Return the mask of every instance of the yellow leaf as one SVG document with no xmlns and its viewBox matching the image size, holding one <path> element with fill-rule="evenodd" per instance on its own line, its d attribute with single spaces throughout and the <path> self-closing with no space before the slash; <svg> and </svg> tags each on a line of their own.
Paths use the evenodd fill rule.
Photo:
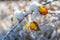
<svg viewBox="0 0 60 40">
<path fill-rule="evenodd" d="M 30 29 L 36 31 L 40 30 L 38 24 L 36 22 L 32 21 L 31 23 L 30 21 Z M 28 23 L 26 23 L 24 27 L 26 28 L 24 29 L 28 29 Z"/>
<path fill-rule="evenodd" d="M 41 14 L 45 15 L 48 14 L 48 9 L 47 11 L 46 7 L 40 6 L 39 8 L 38 6 L 38 10 Z"/>
</svg>

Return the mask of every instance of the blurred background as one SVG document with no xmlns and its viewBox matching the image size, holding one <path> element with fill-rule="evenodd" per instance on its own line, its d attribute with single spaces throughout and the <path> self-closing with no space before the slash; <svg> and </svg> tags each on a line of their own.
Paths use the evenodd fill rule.
<svg viewBox="0 0 60 40">
<path fill-rule="evenodd" d="M 10 29 L 12 24 L 11 20 L 10 20 L 12 15 L 14 12 L 14 10 L 19 9 L 20 10 L 24 10 L 22 11 L 27 10 L 24 8 L 28 8 L 29 3 L 31 0 L 0 0 L 0 40 L 1 40 L 1 39 L 5 34 L 6 36 L 6 34 Z M 32 0 L 32 3 L 34 1 L 38 1 L 36 2 L 42 1 L 47 2 L 47 0 Z M 52 0 L 55 1 L 57 0 Z"/>
</svg>

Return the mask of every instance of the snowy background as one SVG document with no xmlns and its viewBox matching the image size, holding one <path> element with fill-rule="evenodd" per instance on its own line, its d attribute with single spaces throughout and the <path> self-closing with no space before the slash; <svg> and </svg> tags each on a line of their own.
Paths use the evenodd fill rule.
<svg viewBox="0 0 60 40">
<path fill-rule="evenodd" d="M 22 0 L 21 1 L 17 1 L 17 2 L 16 1 L 7 1 L 7 2 L 6 1 L 0 1 L 0 40 L 5 37 L 4 36 L 6 36 L 6 35 L 13 28 L 12 26 L 13 23 L 11 22 L 11 17 L 14 12 L 14 10 L 16 10 L 19 9 L 23 11 L 26 6 L 26 10 L 28 10 L 27 8 L 29 8 L 28 4 L 29 5 L 30 2 L 26 0 L 25 1 L 22 1 Z M 47 24 L 49 22 L 49 17 L 48 20 L 45 20 L 43 25 L 41 25 L 41 29 L 44 32 L 46 29 L 45 27 L 51 27 L 51 25 L 53 26 L 56 26 L 57 27 L 60 28 L 60 14 L 56 15 L 53 14 L 53 16 L 51 16 L 51 21 L 54 17 L 53 16 L 55 16 L 59 18 L 59 20 L 57 20 L 57 21 L 55 20 L 52 21 L 53 23 L 47 26 L 47 25 L 44 25 Z M 42 34 L 41 33 L 39 37 L 37 37 L 38 39 L 37 40 L 39 40 L 39 37 L 40 37 L 41 40 L 43 39 L 43 40 L 45 39 L 48 40 L 46 37 L 49 35 L 49 33 L 52 31 L 49 29 L 49 31 L 47 31 L 47 34 L 46 37 L 43 38 L 41 38 Z M 34 19 L 37 17 L 40 16 L 39 14 L 36 13 L 36 14 L 31 15 L 33 16 Z M 40 2 L 36 0 L 32 0 L 32 2 L 35 1 Z M 41 18 L 41 20 L 43 21 L 44 18 Z M 53 22 L 56 21 L 56 23 Z M 21 23 L 23 25 L 24 23 Z M 54 28 L 51 28 L 51 29 L 54 29 Z M 21 40 L 24 40 L 24 39 L 21 39 Z M 44 0 L 45 2 L 46 0 Z M 58 31 L 60 31 L 60 29 Z M 52 33 L 52 35 L 54 34 Z M 54 38 L 53 40 L 55 40 Z M 43 30 L 43 29 L 45 29 Z M 38 32 L 37 33 L 38 34 Z M 60 36 L 59 37 L 60 38 Z M 49 14 L 48 14 L 49 15 Z M 37 18 L 38 19 L 38 18 Z M 56 19 L 56 18 L 55 18 Z M 42 22 L 43 23 L 43 22 Z M 54 24 L 54 25 L 53 24 Z M 36 33 L 36 32 L 35 32 Z M 56 34 L 55 34 L 56 35 Z M 60 35 L 60 34 L 59 34 Z M 35 35 L 36 36 L 36 35 Z M 37 35 L 38 36 L 38 35 Z M 13 38 L 13 37 L 12 37 Z M 52 37 L 53 38 L 53 37 Z M 10 39 L 11 40 L 11 39 Z M 17 39 L 18 40 L 18 39 Z M 33 39 L 32 39 L 33 40 Z M 35 39 L 36 40 L 36 39 Z M 52 39 L 51 40 L 52 40 Z"/>
</svg>

